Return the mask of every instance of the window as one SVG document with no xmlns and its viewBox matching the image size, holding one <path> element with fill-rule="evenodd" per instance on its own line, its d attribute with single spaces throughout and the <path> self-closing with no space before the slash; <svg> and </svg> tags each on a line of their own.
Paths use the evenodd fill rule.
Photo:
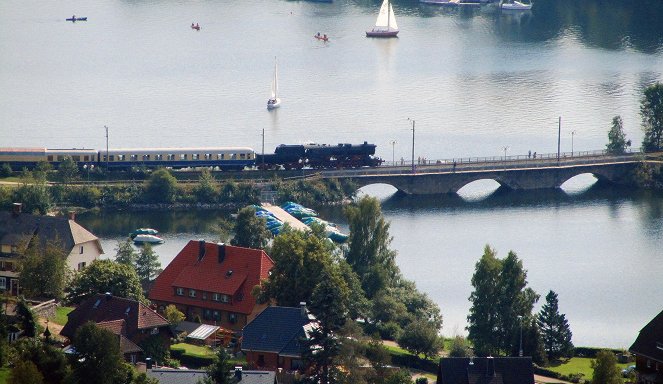
<svg viewBox="0 0 663 384">
<path fill-rule="evenodd" d="M 11 244 L 2 244 L 0 247 L 0 252 L 4 253 L 8 253 L 7 254 L 12 252 L 12 249 Z"/>
<path fill-rule="evenodd" d="M 117 155 L 118 162 L 119 161 L 124 161 L 125 159 L 125 155 Z M 111 155 L 111 160 L 113 159 Z"/>
<path fill-rule="evenodd" d="M 0 289 L 5 290 L 6 290 L 6 278 L 4 277 L 0 277 Z"/>
<path fill-rule="evenodd" d="M 130 156 L 130 160 L 132 161 L 136 161 L 138 157 L 137 155 L 133 154 L 131 155 Z"/>
<path fill-rule="evenodd" d="M 84 252 L 84 246 L 80 246 L 79 253 L 79 254 L 83 254 Z"/>
<path fill-rule="evenodd" d="M 72 155 L 72 160 L 75 162 L 80 162 L 80 155 L 74 155 L 73 157 Z"/>
<path fill-rule="evenodd" d="M 225 154 L 220 154 L 219 153 L 218 158 L 222 160 L 225 159 Z"/>
<path fill-rule="evenodd" d="M 240 155 L 240 159 L 245 159 L 246 158 L 246 154 L 242 153 Z"/>
<path fill-rule="evenodd" d="M 180 287 L 176 288 L 176 295 L 181 296 L 185 295 L 184 294 L 184 289 Z"/>
<path fill-rule="evenodd" d="M 221 301 L 224 303 L 229 303 L 230 301 L 230 296 L 226 295 L 221 295 Z"/>
<path fill-rule="evenodd" d="M 192 154 L 191 159 L 194 160 L 198 160 L 200 159 L 200 155 L 198 154 Z"/>
<path fill-rule="evenodd" d="M 162 160 L 163 156 L 164 155 L 158 154 L 156 154 L 154 158 L 155 160 L 160 161 Z"/>
<path fill-rule="evenodd" d="M 212 154 L 208 153 L 207 152 L 204 156 L 205 160 L 211 160 L 212 158 Z"/>
<path fill-rule="evenodd" d="M 221 299 L 221 295 L 218 293 L 213 293 L 212 296 L 212 300 L 215 301 L 220 301 Z"/>
<path fill-rule="evenodd" d="M 79 271 L 83 270 L 86 266 L 86 262 L 79 262 L 78 265 L 77 270 Z"/>
<path fill-rule="evenodd" d="M 115 160 L 115 156 L 114 155 L 110 155 L 109 157 L 109 161 L 115 161 L 114 158 Z"/>
<path fill-rule="evenodd" d="M 195 298 L 196 296 L 196 291 L 193 289 L 189 289 L 189 297 Z"/>
<path fill-rule="evenodd" d="M 206 300 L 207 298 L 207 292 L 202 292 L 202 300 Z"/>
<path fill-rule="evenodd" d="M 173 154 L 168 154 L 167 156 L 167 160 L 170 160 L 171 161 L 175 159 L 175 155 Z"/>
<path fill-rule="evenodd" d="M 64 160 L 64 156 L 62 155 L 58 155 L 57 158 L 57 160 L 61 162 L 62 161 Z"/>
<path fill-rule="evenodd" d="M 216 321 L 220 321 L 221 319 L 221 315 L 219 311 L 213 311 L 213 319 Z"/>
<path fill-rule="evenodd" d="M 230 323 L 235 324 L 237 321 L 237 315 L 234 313 L 229 313 L 228 318 Z"/>
<path fill-rule="evenodd" d="M 85 162 L 88 162 L 90 159 L 88 155 L 84 155 L 83 159 L 84 159 Z"/>
<path fill-rule="evenodd" d="M 152 329 L 150 334 L 153 335 L 155 335 L 159 333 L 159 329 L 155 327 L 155 328 Z"/>
<path fill-rule="evenodd" d="M 205 309 L 203 313 L 203 319 L 208 320 L 210 320 L 212 315 L 211 310 L 209 309 Z"/>
<path fill-rule="evenodd" d="M 53 161 L 53 155 L 48 155 L 47 158 L 48 161 L 51 162 Z"/>
<path fill-rule="evenodd" d="M 187 154 L 180 154 L 179 156 L 180 160 L 187 160 Z"/>
</svg>

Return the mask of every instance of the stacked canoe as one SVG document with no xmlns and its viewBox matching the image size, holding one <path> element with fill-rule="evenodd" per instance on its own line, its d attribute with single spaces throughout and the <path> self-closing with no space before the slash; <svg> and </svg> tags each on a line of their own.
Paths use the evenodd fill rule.
<svg viewBox="0 0 663 384">
<path fill-rule="evenodd" d="M 309 227 L 315 223 L 324 226 L 327 237 L 335 242 L 342 243 L 346 241 L 349 236 L 340 232 L 336 224 L 324 220 L 317 217 L 319 215 L 313 210 L 293 202 L 287 202 L 281 206 L 284 210 L 301 221 Z"/>
<path fill-rule="evenodd" d="M 256 216 L 266 219 L 266 228 L 275 236 L 279 234 L 283 227 L 283 222 L 280 220 L 270 212 L 264 208 L 258 205 L 252 205 L 256 212 Z"/>
<path fill-rule="evenodd" d="M 140 228 L 135 230 L 130 233 L 130 237 L 134 242 L 136 244 L 150 243 L 153 244 L 161 244 L 165 242 L 161 237 L 157 236 L 158 232 L 157 230 L 150 228 Z"/>
</svg>

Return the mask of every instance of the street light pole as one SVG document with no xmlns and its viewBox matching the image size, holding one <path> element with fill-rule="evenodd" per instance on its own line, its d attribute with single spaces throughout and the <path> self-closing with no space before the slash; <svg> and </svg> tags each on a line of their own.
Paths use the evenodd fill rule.
<svg viewBox="0 0 663 384">
<path fill-rule="evenodd" d="M 506 169 L 507 165 L 507 151 L 509 148 L 509 146 L 505 146 L 503 147 L 504 153 L 504 169 Z"/>
<path fill-rule="evenodd" d="M 519 353 L 519 357 L 521 357 L 523 356 L 522 339 L 522 317 L 520 314 L 518 317 L 520 324 L 520 338 Z"/>
<path fill-rule="evenodd" d="M 576 132 L 575 131 L 575 130 L 571 132 L 572 140 L 571 145 L 572 143 L 572 150 L 571 157 L 573 157 L 574 153 L 574 136 Z"/>
<path fill-rule="evenodd" d="M 412 121 L 412 172 L 414 175 L 415 171 L 415 165 L 414 161 L 415 151 L 415 120 L 410 118 L 407 119 L 411 121 Z"/>
<path fill-rule="evenodd" d="M 264 171 L 265 158 L 264 157 L 264 142 L 265 138 L 264 127 L 262 130 L 262 167 Z"/>
<path fill-rule="evenodd" d="M 558 142 L 557 161 L 559 165 L 560 157 L 560 151 L 561 133 L 561 117 L 560 115 L 558 122 Z"/>
<path fill-rule="evenodd" d="M 106 126 L 104 126 L 105 130 L 106 144 L 106 172 L 108 172 L 109 164 L 109 153 L 108 144 L 109 140 L 108 131 L 108 127 Z"/>
<path fill-rule="evenodd" d="M 393 140 L 390 142 L 392 146 L 392 163 L 394 166 L 396 165 L 395 160 L 395 144 L 398 143 L 394 140 Z"/>
</svg>

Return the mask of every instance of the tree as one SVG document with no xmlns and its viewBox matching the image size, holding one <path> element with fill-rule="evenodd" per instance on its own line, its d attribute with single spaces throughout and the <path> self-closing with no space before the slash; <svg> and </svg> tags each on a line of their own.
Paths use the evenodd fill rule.
<svg viewBox="0 0 663 384">
<path fill-rule="evenodd" d="M 40 373 L 35 364 L 30 361 L 17 361 L 11 371 L 8 382 L 10 384 L 44 384 L 44 376 Z"/>
<path fill-rule="evenodd" d="M 23 292 L 33 297 L 41 297 L 54 298 L 58 300 L 62 299 L 67 278 L 68 269 L 66 263 L 66 259 L 67 255 L 61 246 L 59 240 L 55 239 L 46 243 L 43 247 L 39 242 L 35 241 L 30 243 L 24 253 L 20 268 L 20 278 Z"/>
<path fill-rule="evenodd" d="M 449 354 L 450 357 L 469 357 L 469 348 L 467 344 L 467 340 L 463 336 L 457 335 L 452 341 L 452 342 Z"/>
<path fill-rule="evenodd" d="M 21 177 L 20 186 L 14 190 L 13 201 L 18 201 L 22 202 L 26 212 L 35 212 L 44 216 L 52 206 L 52 202 L 44 174 L 43 178 L 35 177 L 37 173 L 35 169 L 34 173 L 29 172 L 24 172 Z"/>
<path fill-rule="evenodd" d="M 403 348 L 416 355 L 423 354 L 427 358 L 435 356 L 440 349 L 440 342 L 436 327 L 432 324 L 424 320 L 415 320 L 405 327 L 401 336 L 398 340 L 398 344 Z"/>
<path fill-rule="evenodd" d="M 262 285 L 257 293 L 259 302 L 266 302 L 271 299 L 275 300 L 277 305 L 284 306 L 298 306 L 300 302 L 310 302 L 311 296 L 323 273 L 331 264 L 331 258 L 330 251 L 325 241 L 309 233 L 293 230 L 287 230 L 280 233 L 274 240 L 272 247 L 271 254 L 274 264 L 269 277 Z"/>
<path fill-rule="evenodd" d="M 36 337 L 36 321 L 33 313 L 25 300 L 22 297 L 17 303 L 15 311 L 22 329 L 26 337 Z"/>
<path fill-rule="evenodd" d="M 229 384 L 235 382 L 230 372 L 232 365 L 230 361 L 230 357 L 224 348 L 219 348 L 213 363 L 207 368 L 207 377 L 203 380 L 204 384 Z"/>
<path fill-rule="evenodd" d="M 496 251 L 487 245 L 484 250 L 484 254 L 475 267 L 475 272 L 472 278 L 472 285 L 474 289 L 469 299 L 472 303 L 468 317 L 468 339 L 473 342 L 477 355 L 494 355 L 511 351 L 514 345 L 519 342 L 521 321 L 526 321 L 531 318 L 534 303 L 538 300 L 538 296 L 531 288 L 527 288 L 526 273 L 521 262 L 511 250 L 505 259 L 501 260 L 496 257 Z"/>
<path fill-rule="evenodd" d="M 626 140 L 624 131 L 623 130 L 623 122 L 620 116 L 613 117 L 612 126 L 608 134 L 608 144 L 606 145 L 606 149 L 609 154 L 618 155 L 623 154 L 626 148 L 631 146 L 631 140 Z"/>
<path fill-rule="evenodd" d="M 118 338 L 110 331 L 99 327 L 91 321 L 78 328 L 74 336 L 73 345 L 78 357 L 74 362 L 73 366 L 74 376 L 79 383 L 114 384 L 124 383 L 127 378 L 123 368 L 123 360 L 119 345 Z"/>
<path fill-rule="evenodd" d="M 131 239 L 127 238 L 126 240 L 121 242 L 119 240 L 116 250 L 116 256 L 115 261 L 118 263 L 128 265 L 133 267 L 135 263 L 138 256 L 137 253 L 132 244 Z"/>
<path fill-rule="evenodd" d="M 140 301 L 145 301 L 139 278 L 133 267 L 118 263 L 108 259 L 96 260 L 81 272 L 75 275 L 74 279 L 66 289 L 66 299 L 72 303 L 77 304 L 89 297 L 98 293 L 104 293 L 109 292 L 115 296 L 133 299 Z"/>
<path fill-rule="evenodd" d="M 640 112 L 642 119 L 642 124 L 644 132 L 642 147 L 645 152 L 649 152 L 660 151 L 663 147 L 663 84 L 657 83 L 645 89 L 643 98 L 641 102 Z"/>
<path fill-rule="evenodd" d="M 398 268 L 395 263 L 396 252 L 390 249 L 392 238 L 389 233 L 389 225 L 382 215 L 379 201 L 371 197 L 364 197 L 355 205 L 349 206 L 344 210 L 350 226 L 349 247 L 346 257 L 347 262 L 351 265 L 360 278 L 364 290 L 368 298 L 372 298 L 378 292 L 392 283 L 399 274 Z"/>
<path fill-rule="evenodd" d="M 159 275 L 161 269 L 161 265 L 156 254 L 153 250 L 151 244 L 145 243 L 137 258 L 136 259 L 135 266 L 136 272 L 142 284 L 147 284 Z"/>
<path fill-rule="evenodd" d="M 320 281 L 313 290 L 309 308 L 317 320 L 317 326 L 312 329 L 308 338 L 305 343 L 307 347 L 306 358 L 313 363 L 315 381 L 323 384 L 336 383 L 339 372 L 336 360 L 340 352 L 340 340 L 336 334 L 346 322 L 348 297 L 348 288 L 339 273 L 335 273 L 330 269 L 326 269 L 320 277 Z"/>
<path fill-rule="evenodd" d="M 77 165 L 70 156 L 66 156 L 60 163 L 58 167 L 57 174 L 58 178 L 64 185 L 68 185 L 73 181 L 79 178 L 79 169 Z"/>
<path fill-rule="evenodd" d="M 193 192 L 196 197 L 198 202 L 205 203 L 213 203 L 217 201 L 219 194 L 219 184 L 211 173 L 208 169 L 203 169 L 200 173 L 198 184 L 194 187 Z"/>
<path fill-rule="evenodd" d="M 14 345 L 14 364 L 20 361 L 28 361 L 34 364 L 43 377 L 45 384 L 60 384 L 68 381 L 71 374 L 71 370 L 67 359 L 61 349 L 44 342 L 37 338 L 20 338 Z"/>
<path fill-rule="evenodd" d="M 621 384 L 622 381 L 615 354 L 608 350 L 601 350 L 596 354 L 596 358 L 591 363 L 591 367 L 593 368 L 592 383 L 599 384 Z"/>
<path fill-rule="evenodd" d="M 568 322 L 564 314 L 559 314 L 558 301 L 558 296 L 552 289 L 546 296 L 546 302 L 542 307 L 537 317 L 537 324 L 541 331 L 545 351 L 549 359 L 555 359 L 564 356 L 571 357 L 573 350 L 573 345 L 571 341 L 572 335 Z"/>
<path fill-rule="evenodd" d="M 149 196 L 150 201 L 157 202 L 170 203 L 174 202 L 177 194 L 177 179 L 166 169 L 162 168 L 153 172 L 146 184 L 147 195 Z"/>
<path fill-rule="evenodd" d="M 170 304 L 165 307 L 164 312 L 164 316 L 168 321 L 170 325 L 176 325 L 183 321 L 185 318 L 185 314 L 178 310 L 176 306 L 172 304 Z"/>
<path fill-rule="evenodd" d="M 267 245 L 271 235 L 269 231 L 266 227 L 266 222 L 264 218 L 258 217 L 257 218 L 255 209 L 249 206 L 242 209 L 238 212 L 235 228 L 235 235 L 231 242 L 232 245 L 257 249 L 264 249 Z"/>
</svg>

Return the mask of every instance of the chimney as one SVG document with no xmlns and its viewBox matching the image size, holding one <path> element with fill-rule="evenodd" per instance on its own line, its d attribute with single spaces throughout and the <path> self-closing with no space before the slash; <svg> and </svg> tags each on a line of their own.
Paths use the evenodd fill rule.
<svg viewBox="0 0 663 384">
<path fill-rule="evenodd" d="M 306 302 L 300 302 L 301 315 L 303 318 L 307 318 L 308 317 L 307 312 Z"/>
<path fill-rule="evenodd" d="M 205 241 L 204 239 L 200 239 L 199 242 L 199 248 L 198 257 L 198 261 L 201 261 L 205 255 Z"/>
<path fill-rule="evenodd" d="M 153 363 L 151 358 L 149 357 L 148 356 L 145 360 L 147 370 L 151 370 L 153 367 Z"/>
<path fill-rule="evenodd" d="M 75 221 L 76 216 L 76 212 L 74 211 L 68 211 L 68 214 L 69 220 Z"/>
<path fill-rule="evenodd" d="M 225 250 L 226 252 L 225 246 L 223 243 L 219 243 L 217 244 L 218 248 L 218 263 L 221 264 L 225 259 Z"/>
<path fill-rule="evenodd" d="M 12 213 L 15 215 L 17 215 L 21 213 L 22 209 L 22 203 L 13 203 L 12 206 Z"/>
<path fill-rule="evenodd" d="M 240 366 L 235 366 L 234 375 L 235 379 L 239 382 L 243 381 L 242 380 L 242 367 Z"/>
</svg>

